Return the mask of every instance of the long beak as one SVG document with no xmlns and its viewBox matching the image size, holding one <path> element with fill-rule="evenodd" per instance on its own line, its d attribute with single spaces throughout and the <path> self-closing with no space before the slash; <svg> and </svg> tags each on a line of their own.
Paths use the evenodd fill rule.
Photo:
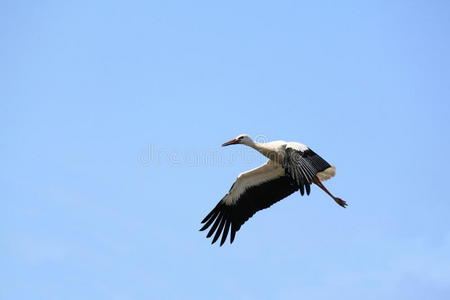
<svg viewBox="0 0 450 300">
<path fill-rule="evenodd" d="M 237 139 L 233 139 L 221 145 L 223 146 L 227 146 L 235 144 L 239 143 L 238 142 L 238 141 Z"/>
</svg>

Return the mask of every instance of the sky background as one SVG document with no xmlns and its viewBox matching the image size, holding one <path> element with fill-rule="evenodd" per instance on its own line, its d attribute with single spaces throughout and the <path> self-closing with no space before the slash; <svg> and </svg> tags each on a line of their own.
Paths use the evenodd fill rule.
<svg viewBox="0 0 450 300">
<path fill-rule="evenodd" d="M 0 1 L 0 137 L 2 208 L 0 212 L 0 299 L 246 299 L 450 299 L 450 206 L 448 176 L 450 168 L 450 1 L 390 1 L 111 1 Z M 220 144 L 244 132 L 262 141 L 279 139 L 305 143 L 337 168 L 337 176 L 325 185 L 350 205 L 344 210 L 315 186 L 308 198 L 297 193 L 256 215 L 240 229 L 233 244 L 211 245 L 204 232 L 198 232 L 200 222 L 228 190 L 237 174 L 265 162 L 254 150 L 236 146 L 221 149 Z"/>
</svg>

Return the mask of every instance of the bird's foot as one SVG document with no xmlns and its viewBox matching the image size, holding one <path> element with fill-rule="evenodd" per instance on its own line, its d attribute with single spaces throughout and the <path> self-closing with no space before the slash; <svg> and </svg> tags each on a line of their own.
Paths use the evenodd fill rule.
<svg viewBox="0 0 450 300">
<path fill-rule="evenodd" d="M 339 205 L 344 208 L 347 206 L 348 206 L 346 202 L 346 201 L 343 200 L 339 198 L 335 197 L 334 199 L 338 205 Z"/>
</svg>

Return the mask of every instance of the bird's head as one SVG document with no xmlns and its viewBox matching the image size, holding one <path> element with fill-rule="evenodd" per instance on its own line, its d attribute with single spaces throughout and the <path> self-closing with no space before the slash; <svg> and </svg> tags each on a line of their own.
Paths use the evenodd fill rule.
<svg viewBox="0 0 450 300">
<path fill-rule="evenodd" d="M 237 144 L 242 144 L 249 145 L 253 143 L 253 141 L 250 137 L 249 135 L 245 134 L 241 134 L 235 138 L 221 145 L 223 146 L 227 146 Z"/>
</svg>

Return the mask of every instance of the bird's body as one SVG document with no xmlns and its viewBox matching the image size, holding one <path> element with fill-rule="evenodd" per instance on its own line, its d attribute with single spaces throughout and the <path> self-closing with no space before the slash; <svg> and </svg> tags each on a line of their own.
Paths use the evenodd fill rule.
<svg viewBox="0 0 450 300">
<path fill-rule="evenodd" d="M 209 214 L 203 220 L 204 226 L 199 230 L 204 230 L 212 226 L 206 237 L 214 236 L 212 243 L 216 242 L 222 234 L 221 245 L 225 242 L 229 231 L 231 244 L 234 240 L 235 234 L 246 221 L 258 211 L 266 208 L 288 196 L 299 189 L 302 196 L 305 191 L 309 195 L 312 182 L 317 185 L 334 199 L 337 203 L 343 207 L 347 205 L 342 199 L 335 197 L 325 188 L 321 182 L 331 178 L 335 175 L 335 167 L 329 164 L 305 145 L 294 142 L 277 141 L 265 143 L 254 143 L 248 135 L 242 135 L 222 145 L 243 144 L 253 148 L 258 151 L 269 159 L 266 163 L 259 167 L 239 174 L 229 191 Z"/>
</svg>

